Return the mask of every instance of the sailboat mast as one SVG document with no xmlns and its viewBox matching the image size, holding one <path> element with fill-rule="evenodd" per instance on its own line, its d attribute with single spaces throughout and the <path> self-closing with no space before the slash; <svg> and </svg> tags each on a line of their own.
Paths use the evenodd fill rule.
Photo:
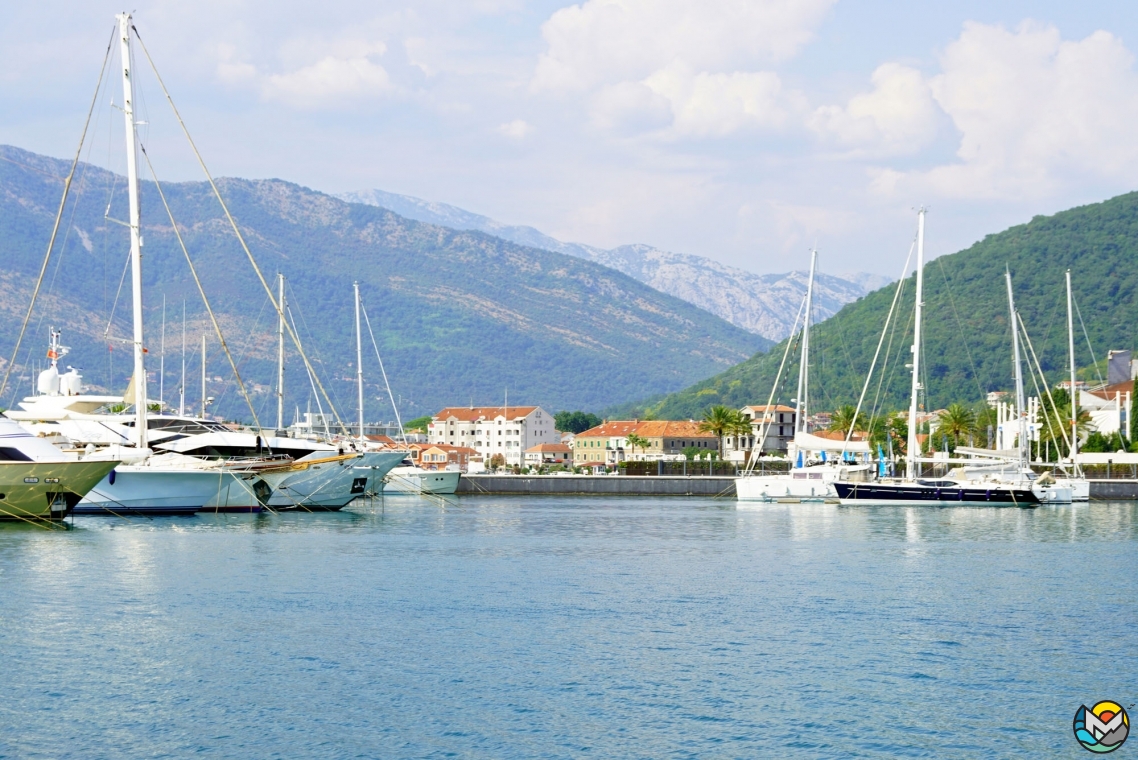
<svg viewBox="0 0 1138 760">
<path fill-rule="evenodd" d="M 164 371 L 165 347 L 166 309 L 166 298 L 163 292 L 162 319 L 160 355 L 160 370 L 159 374 L 160 390 L 160 408 L 164 408 L 164 380 L 165 376 Z"/>
<path fill-rule="evenodd" d="M 1010 271 L 1006 271 L 1006 277 L 1008 300 L 1012 330 L 1013 358 L 1016 395 L 1016 405 L 1018 428 L 1018 448 L 1021 467 L 1026 467 L 1028 462 L 1027 446 L 1028 448 L 1026 421 L 1025 396 L 1021 365 L 1018 334 L 1017 316 L 1015 308 Z"/>
<path fill-rule="evenodd" d="M 133 298 L 134 399 L 136 415 L 135 423 L 138 437 L 137 443 L 140 448 L 148 448 L 147 414 L 147 380 L 144 362 L 143 311 L 142 293 L 140 211 L 136 121 L 133 107 L 131 42 L 130 37 L 131 17 L 129 13 L 118 14 L 123 88 L 123 110 L 125 126 L 129 206 L 130 251 Z"/>
<path fill-rule="evenodd" d="M 182 333 L 181 358 L 181 377 L 179 389 L 179 416 L 185 416 L 186 367 L 186 303 L 184 299 L 183 304 Z"/>
<path fill-rule="evenodd" d="M 808 392 L 809 332 L 811 323 L 812 295 L 816 266 L 817 250 L 812 250 L 811 261 L 806 298 L 804 324 L 802 335 L 802 340 L 799 379 L 796 401 L 795 432 L 806 432 L 806 418 L 808 414 Z"/>
<path fill-rule="evenodd" d="M 206 337 L 203 332 L 201 339 L 202 343 L 201 348 L 201 415 L 202 419 L 206 419 L 207 407 L 207 381 L 206 342 Z"/>
<path fill-rule="evenodd" d="M 358 282 L 354 282 L 355 320 L 357 356 L 357 395 L 359 430 L 359 435 L 361 442 L 364 438 L 364 417 L 362 355 L 360 312 L 360 299 Z"/>
<path fill-rule="evenodd" d="M 276 430 L 283 430 L 283 393 L 284 371 L 284 339 L 285 327 L 284 320 L 285 298 L 284 274 L 278 273 L 278 302 L 279 306 L 278 317 L 278 356 L 277 379 L 277 417 Z"/>
<path fill-rule="evenodd" d="M 911 480 L 916 478 L 917 472 L 916 460 L 920 453 L 919 447 L 917 417 L 919 392 L 921 388 L 919 380 L 923 300 L 924 229 L 926 209 L 922 207 L 918 212 L 918 233 L 914 322 L 914 341 L 911 348 L 912 356 L 912 377 L 910 407 L 909 411 L 906 468 L 906 477 Z"/>
<path fill-rule="evenodd" d="M 1078 393 L 1076 387 L 1076 371 L 1073 323 L 1073 300 L 1070 270 L 1066 270 L 1067 311 L 1070 373 L 1071 442 L 1070 447 L 1070 453 L 1072 464 L 1076 463 L 1078 448 L 1077 420 L 1078 412 Z"/>
</svg>

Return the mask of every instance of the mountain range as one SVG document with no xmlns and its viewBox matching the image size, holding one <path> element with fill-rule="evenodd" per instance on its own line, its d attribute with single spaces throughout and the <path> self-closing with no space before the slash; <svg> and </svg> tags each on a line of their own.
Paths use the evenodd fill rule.
<svg viewBox="0 0 1138 760">
<path fill-rule="evenodd" d="M 1005 271 L 1011 272 L 1017 309 L 1032 341 L 1023 349 L 1026 390 L 1034 396 L 1040 391 L 1027 373 L 1033 350 L 1050 385 L 1068 376 L 1065 271 L 1070 269 L 1076 306 L 1076 361 L 1085 380 L 1096 382 L 1108 349 L 1137 349 L 1138 299 L 1138 191 L 1030 221 L 985 238 L 966 249 L 925 264 L 922 368 L 923 407 L 936 410 L 954 402 L 980 404 L 988 392 L 1013 389 L 1012 351 Z M 856 403 L 886 321 L 896 289 L 887 286 L 847 306 L 811 331 L 811 407 L 818 412 Z M 670 418 L 698 416 L 710 405 L 722 403 L 734 406 L 766 402 L 786 346 L 786 342 L 678 393 L 612 411 L 621 414 Z M 869 409 L 902 409 L 908 407 L 914 283 L 915 275 L 905 279 L 896 317 L 885 342 L 867 401 Z M 796 351 L 792 351 L 776 398 L 786 404 L 794 394 L 798 367 Z M 936 236 L 936 217 L 930 214 L 929 235 Z"/>
<path fill-rule="evenodd" d="M 518 244 L 478 231 L 458 230 L 412 220 L 376 206 L 352 203 L 281 180 L 222 179 L 217 182 L 267 278 L 281 271 L 289 282 L 289 302 L 301 337 L 344 416 L 354 417 L 355 342 L 351 284 L 357 281 L 402 414 L 408 418 L 460 403 L 493 404 L 508 394 L 511 403 L 539 404 L 549 409 L 593 409 L 675 390 L 739 363 L 771 342 L 613 269 L 580 258 Z M 43 366 L 49 325 L 60 327 L 73 351 L 64 362 L 81 367 L 89 385 L 122 392 L 129 377 L 130 281 L 125 275 L 127 231 L 113 220 L 127 218 L 124 179 L 85 163 L 77 176 L 43 291 L 18 360 L 16 382 L 0 401 L 3 407 L 30 391 L 36 369 Z M 246 381 L 257 386 L 258 416 L 275 415 L 276 316 L 206 183 L 163 183 L 177 223 Z M 219 398 L 214 410 L 227 417 L 250 417 L 238 397 L 154 184 L 142 183 L 146 336 L 151 372 L 160 367 L 163 296 L 166 300 L 164 383 L 168 402 L 179 385 L 182 301 L 188 310 L 189 403 L 197 404 L 200 335 L 208 336 L 208 394 Z M 46 246 L 69 163 L 11 147 L 0 147 L 0 247 L 6 264 L 0 275 L 0 361 L 7 364 Z M 365 332 L 368 419 L 391 419 L 391 409 Z M 309 404 L 311 383 L 290 346 L 286 387 L 288 414 Z"/>
<path fill-rule="evenodd" d="M 808 272 L 759 275 L 700 256 L 665 251 L 643 244 L 626 245 L 609 249 L 558 240 L 532 227 L 505 224 L 451 205 L 378 190 L 339 194 L 340 199 L 386 208 L 408 218 L 457 229 L 481 231 L 522 245 L 565 254 L 601 264 L 624 273 L 660 291 L 689 302 L 749 331 L 772 340 L 780 340 L 789 334 L 807 286 Z M 816 276 L 814 301 L 818 318 L 823 320 L 835 313 L 844 305 L 889 282 L 889 278 L 867 273 L 832 275 L 819 272 Z"/>
</svg>

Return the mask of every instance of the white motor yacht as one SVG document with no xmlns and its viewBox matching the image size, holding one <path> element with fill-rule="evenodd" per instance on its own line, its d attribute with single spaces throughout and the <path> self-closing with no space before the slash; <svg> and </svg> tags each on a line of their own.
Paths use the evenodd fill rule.
<svg viewBox="0 0 1138 760">
<path fill-rule="evenodd" d="M 81 461 L 76 455 L 65 453 L 46 441 L 35 437 L 12 420 L 0 415 L 0 520 L 59 519 L 68 515 L 80 501 L 105 475 L 119 464 L 118 460 L 96 461 Z"/>
<path fill-rule="evenodd" d="M 431 470 L 406 463 L 392 469 L 386 476 L 384 492 L 390 494 L 431 494 L 450 495 L 456 492 L 462 474 L 458 469 L 450 470 Z"/>
</svg>

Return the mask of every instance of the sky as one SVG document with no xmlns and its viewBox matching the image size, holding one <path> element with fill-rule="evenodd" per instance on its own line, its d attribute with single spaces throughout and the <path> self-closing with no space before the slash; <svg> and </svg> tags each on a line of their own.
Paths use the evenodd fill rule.
<svg viewBox="0 0 1138 760">
<path fill-rule="evenodd" d="M 1016 223 L 1138 189 L 1138 16 L 1126 1 L 925 3 L 839 0 L 591 0 L 575 4 L 522 0 L 214 1 L 136 0 L 134 21 L 211 170 L 216 176 L 277 177 L 330 193 L 376 188 L 448 203 L 512 224 L 530 225 L 561 239 L 608 247 L 635 242 L 705 256 L 761 274 L 806 268 L 809 248 L 817 246 L 822 271 L 899 274 L 915 229 L 915 208 L 928 206 L 928 257 L 956 251 Z M 0 142 L 63 158 L 73 155 L 118 8 L 100 1 L 41 3 L 5 3 L 0 39 Z M 142 135 L 164 181 L 202 178 L 141 54 L 136 50 Z M 84 155 L 100 165 L 122 170 L 118 80 L 100 94 L 98 116 Z"/>
</svg>

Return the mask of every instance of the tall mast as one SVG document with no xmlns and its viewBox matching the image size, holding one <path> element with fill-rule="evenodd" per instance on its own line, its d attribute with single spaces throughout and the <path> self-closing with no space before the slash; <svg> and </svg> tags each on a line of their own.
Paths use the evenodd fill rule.
<svg viewBox="0 0 1138 760">
<path fill-rule="evenodd" d="M 1078 392 L 1076 388 L 1076 370 L 1075 347 L 1073 324 L 1073 298 L 1070 269 L 1067 269 L 1066 275 L 1067 310 L 1070 374 L 1071 438 L 1070 453 L 1072 463 L 1077 469 L 1078 437 L 1077 425 L 1078 409 Z"/>
<path fill-rule="evenodd" d="M 912 347 L 912 380 L 908 427 L 908 434 L 906 464 L 906 475 L 909 480 L 915 479 L 917 473 L 916 460 L 920 453 L 919 449 L 917 417 L 918 409 L 918 398 L 921 387 L 919 379 L 923 300 L 924 231 L 926 209 L 922 207 L 918 212 L 918 237 L 916 271 L 914 326 L 914 341 Z"/>
<path fill-rule="evenodd" d="M 1025 397 L 1019 348 L 1017 314 L 1015 309 L 1010 269 L 1006 274 L 1008 300 L 1012 330 L 1013 359 L 1016 394 L 1016 407 L 1018 427 L 1018 447 L 1021 466 L 1026 467 L 1028 462 L 1028 448 L 1026 421 Z"/>
<path fill-rule="evenodd" d="M 277 430 L 283 430 L 283 392 L 284 370 L 284 337 L 285 327 L 284 320 L 285 298 L 284 279 L 283 274 L 278 273 L 278 302 L 279 306 L 278 319 L 278 362 L 277 385 L 277 421 L 276 426 Z"/>
<path fill-rule="evenodd" d="M 184 299 L 183 304 L 182 333 L 181 360 L 181 377 L 179 391 L 179 416 L 185 416 L 186 367 L 186 303 Z"/>
<path fill-rule="evenodd" d="M 811 261 L 806 298 L 804 324 L 802 336 L 800 367 L 796 405 L 795 432 L 806 431 L 806 417 L 808 413 L 808 373 L 809 351 L 809 334 L 812 303 L 812 291 L 814 282 L 817 254 L 816 250 L 812 250 Z"/>
<path fill-rule="evenodd" d="M 163 292 L 162 319 L 160 355 L 160 370 L 159 374 L 160 388 L 160 404 L 164 405 L 164 376 L 165 340 L 166 314 L 166 298 Z"/>
<path fill-rule="evenodd" d="M 207 384 L 206 341 L 206 337 L 203 332 L 201 339 L 202 344 L 201 347 L 201 415 L 202 419 L 206 419 L 207 407 Z"/>
<path fill-rule="evenodd" d="M 355 316 L 357 359 L 357 397 L 360 441 L 364 440 L 364 420 L 362 354 L 360 311 L 360 299 L 358 282 L 354 282 Z"/>
<path fill-rule="evenodd" d="M 133 304 L 134 396 L 139 449 L 148 447 L 147 413 L 147 380 L 144 362 L 143 313 L 142 293 L 140 211 L 139 184 L 137 162 L 138 154 L 136 125 L 133 101 L 131 66 L 132 62 L 130 33 L 131 25 L 131 15 L 124 12 L 116 16 L 119 22 L 123 91 L 129 203 L 129 217 Z"/>
</svg>

